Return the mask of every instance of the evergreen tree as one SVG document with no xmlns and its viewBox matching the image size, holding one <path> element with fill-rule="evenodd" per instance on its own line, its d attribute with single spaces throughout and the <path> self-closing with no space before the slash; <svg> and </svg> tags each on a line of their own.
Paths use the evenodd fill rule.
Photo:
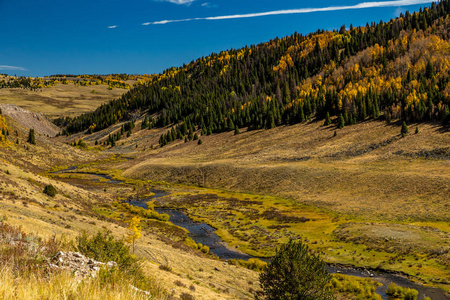
<svg viewBox="0 0 450 300">
<path fill-rule="evenodd" d="M 403 121 L 401 129 L 401 134 L 403 138 L 408 132 L 408 129 L 406 124 L 405 121 Z"/>
<path fill-rule="evenodd" d="M 234 134 L 235 135 L 241 134 L 240 133 L 239 128 L 236 126 L 235 125 Z"/>
<path fill-rule="evenodd" d="M 345 124 L 344 116 L 341 114 L 343 113 L 341 113 L 338 118 L 338 128 L 340 129 L 344 128 Z"/>
<path fill-rule="evenodd" d="M 198 141 L 198 145 L 201 145 L 202 144 L 202 140 L 200 138 Z"/>
<path fill-rule="evenodd" d="M 35 133 L 34 129 L 30 129 L 29 132 L 27 142 L 31 144 L 36 145 L 35 137 Z"/>
<path fill-rule="evenodd" d="M 325 264 L 318 255 L 310 253 L 308 246 L 300 241 L 296 242 L 292 241 L 282 245 L 277 251 L 274 257 L 260 276 L 260 283 L 262 290 L 261 294 L 257 298 L 270 300 L 287 299 L 316 300 L 330 300 L 335 299 L 330 287 L 331 276 L 325 268 Z"/>
<path fill-rule="evenodd" d="M 331 124 L 331 120 L 328 110 L 326 116 L 324 124 L 324 126 L 327 126 Z"/>
</svg>

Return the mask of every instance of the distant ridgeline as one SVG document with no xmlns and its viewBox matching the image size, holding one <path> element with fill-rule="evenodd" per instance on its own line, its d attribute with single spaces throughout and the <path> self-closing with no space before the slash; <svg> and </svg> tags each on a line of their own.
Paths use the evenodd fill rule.
<svg viewBox="0 0 450 300">
<path fill-rule="evenodd" d="M 107 84 L 109 88 L 117 88 L 130 89 L 131 85 L 125 81 L 129 80 L 138 81 L 146 80 L 154 75 L 133 75 L 121 74 L 99 75 L 52 75 L 48 77 L 26 77 L 22 76 L 18 77 L 4 74 L 0 74 L 0 88 L 15 88 L 30 89 L 32 92 L 44 88 L 50 88 L 60 83 L 65 84 L 74 83 L 72 84 L 83 86 L 89 86 Z"/>
<path fill-rule="evenodd" d="M 201 129 L 203 134 L 208 134 L 234 130 L 244 127 L 251 129 L 273 128 L 280 125 L 299 123 L 313 118 L 330 120 L 329 116 L 337 116 L 348 126 L 370 118 L 401 119 L 408 121 L 442 121 L 445 126 L 450 122 L 450 85 L 450 0 L 445 0 L 412 14 L 407 12 L 394 20 L 348 29 L 343 25 L 339 31 L 320 31 L 306 36 L 297 33 L 282 39 L 277 38 L 269 42 L 236 50 L 231 50 L 200 58 L 178 68 L 172 68 L 141 83 L 118 99 L 101 106 L 93 112 L 84 114 L 71 120 L 63 133 L 70 134 L 86 130 L 99 131 L 117 122 L 131 117 L 131 112 L 138 110 L 148 110 L 149 122 L 148 127 L 177 126 L 161 137 L 161 146 L 185 133 L 187 129 Z"/>
</svg>

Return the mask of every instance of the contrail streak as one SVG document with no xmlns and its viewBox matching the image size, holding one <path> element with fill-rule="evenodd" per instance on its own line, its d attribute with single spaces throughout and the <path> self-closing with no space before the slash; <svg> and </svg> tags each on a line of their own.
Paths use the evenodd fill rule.
<svg viewBox="0 0 450 300">
<path fill-rule="evenodd" d="M 170 23 L 181 22 L 185 22 L 203 20 L 221 20 L 236 19 L 260 17 L 276 15 L 301 14 L 319 12 L 335 11 L 357 9 L 374 8 L 385 7 L 402 6 L 406 6 L 431 3 L 436 1 L 430 0 L 396 0 L 392 1 L 363 2 L 355 5 L 347 6 L 335 6 L 319 8 L 306 8 L 296 9 L 280 10 L 256 13 L 240 14 L 220 16 L 207 17 L 193 18 L 182 19 L 176 20 L 163 20 L 154 22 L 150 22 L 142 23 L 143 26 L 150 25 L 161 25 Z"/>
</svg>

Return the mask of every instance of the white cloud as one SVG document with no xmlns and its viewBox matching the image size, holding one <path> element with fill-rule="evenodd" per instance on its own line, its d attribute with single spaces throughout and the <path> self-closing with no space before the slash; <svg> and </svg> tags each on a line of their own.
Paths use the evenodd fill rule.
<svg viewBox="0 0 450 300">
<path fill-rule="evenodd" d="M 12 66 L 4 65 L 0 65 L 0 70 L 16 70 L 25 71 L 28 69 L 18 66 Z"/>
<path fill-rule="evenodd" d="M 387 1 L 365 2 L 360 3 L 355 5 L 343 6 L 335 6 L 319 8 L 309 8 L 293 9 L 272 11 L 266 12 L 242 14 L 220 16 L 197 18 L 193 18 L 177 20 L 166 20 L 154 22 L 146 22 L 141 25 L 158 25 L 177 22 L 183 22 L 201 20 L 220 20 L 235 19 L 246 18 L 261 17 L 275 15 L 300 14 L 319 12 L 334 11 L 348 10 L 372 8 L 406 6 L 430 3 L 435 0 L 395 0 L 393 1 Z M 171 2 L 175 1 L 180 2 L 189 0 L 166 0 Z"/>
<path fill-rule="evenodd" d="M 106 28 L 110 29 L 114 29 L 118 27 L 118 25 L 111 25 L 113 26 L 109 26 Z"/>
<path fill-rule="evenodd" d="M 157 0 L 160 1 L 168 2 L 176 4 L 182 4 L 189 5 L 196 0 Z"/>
</svg>

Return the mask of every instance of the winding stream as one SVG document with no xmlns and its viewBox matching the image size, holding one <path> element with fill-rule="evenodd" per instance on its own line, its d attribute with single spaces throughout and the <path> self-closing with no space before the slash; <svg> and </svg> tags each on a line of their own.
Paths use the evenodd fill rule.
<svg viewBox="0 0 450 300">
<path fill-rule="evenodd" d="M 205 223 L 195 222 L 187 216 L 184 212 L 168 208 L 154 208 L 159 213 L 164 213 L 170 215 L 170 222 L 176 225 L 186 229 L 190 232 L 189 236 L 197 243 L 201 243 L 209 247 L 211 252 L 218 256 L 221 259 L 248 259 L 253 257 L 237 251 L 228 246 L 215 232 L 214 228 Z M 371 271 L 365 269 L 331 266 L 326 267 L 330 273 L 337 273 L 361 277 L 369 277 L 383 284 L 376 289 L 376 293 L 380 295 L 382 299 L 387 300 L 386 290 L 391 282 L 403 287 L 412 288 L 418 290 L 419 294 L 418 299 L 422 300 L 426 295 L 433 300 L 450 300 L 443 290 L 436 288 L 424 286 L 414 283 L 406 278 L 401 276 L 385 272 Z M 128 202 L 132 205 L 147 209 L 146 202 L 171 194 L 163 190 L 151 189 L 154 196 L 143 199 L 132 200 Z M 84 174 L 99 177 L 96 181 L 107 180 L 106 183 L 118 184 L 123 182 L 114 179 L 110 176 L 85 172 L 70 172 L 77 168 L 73 167 L 68 169 L 55 172 L 54 173 L 66 173 Z"/>
</svg>

